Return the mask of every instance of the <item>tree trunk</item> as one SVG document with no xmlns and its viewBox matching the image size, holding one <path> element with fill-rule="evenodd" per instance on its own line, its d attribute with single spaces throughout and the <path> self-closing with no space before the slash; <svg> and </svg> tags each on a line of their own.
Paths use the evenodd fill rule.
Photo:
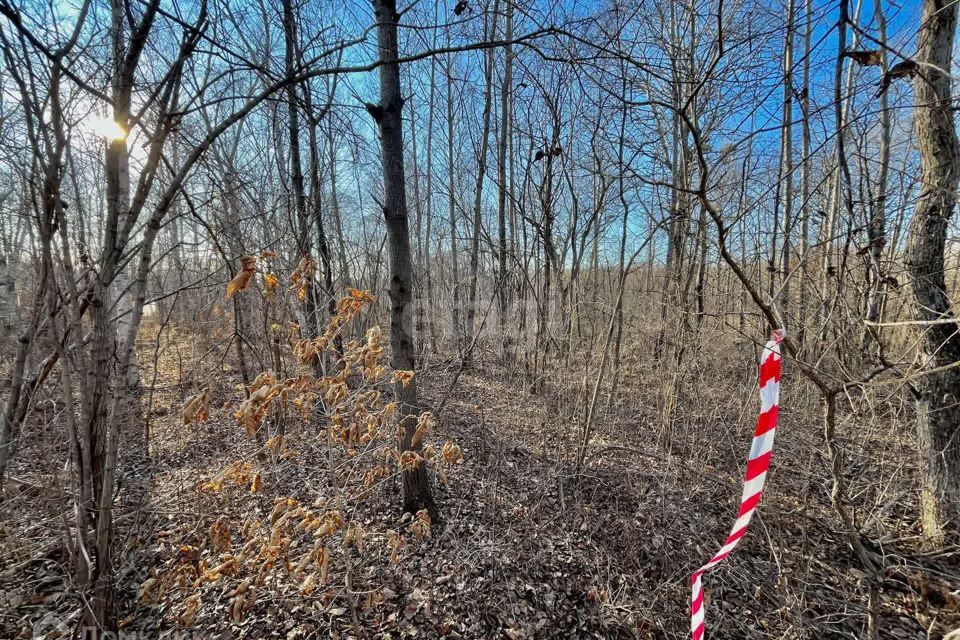
<svg viewBox="0 0 960 640">
<path fill-rule="evenodd" d="M 787 23 L 784 47 L 783 75 L 784 79 L 784 92 L 782 145 L 783 199 L 783 239 L 781 259 L 782 290 L 778 298 L 784 311 L 789 307 L 789 286 L 793 213 L 793 149 L 792 145 L 793 129 L 793 49 L 794 15 L 795 11 L 794 0 L 787 0 Z"/>
<path fill-rule="evenodd" d="M 671 100 L 673 104 L 671 130 L 671 172 L 670 213 L 666 255 L 664 269 L 664 286 L 661 309 L 661 324 L 655 347 L 654 358 L 659 359 L 668 340 L 674 341 L 676 336 L 668 338 L 666 329 L 670 323 L 670 313 L 686 314 L 687 301 L 682 294 L 682 280 L 686 256 L 686 247 L 692 207 L 691 198 L 687 192 L 691 181 L 692 154 L 689 144 L 689 133 L 684 121 L 678 114 L 687 101 L 685 87 L 692 86 L 695 76 L 694 62 L 692 58 L 682 60 L 680 52 L 694 49 L 693 18 L 690 23 L 691 31 L 689 48 L 684 46 L 676 13 L 680 5 L 671 4 L 669 19 L 669 40 L 673 49 L 677 52 L 671 61 L 673 77 Z M 692 121 L 696 121 L 694 100 L 690 100 L 688 117 Z"/>
<path fill-rule="evenodd" d="M 489 48 L 485 53 L 485 86 L 481 136 L 474 201 L 473 222 L 471 250 L 471 262 L 470 287 L 466 323 L 466 340 L 472 340 L 475 328 L 475 322 L 478 288 L 480 247 L 480 242 L 482 227 L 482 193 L 487 166 L 492 102 L 493 49 Z M 488 32 L 485 25 L 485 40 L 489 40 L 496 31 L 499 2 L 494 0 L 492 23 L 492 27 Z"/>
<path fill-rule="evenodd" d="M 425 185 L 426 193 L 426 223 L 424 243 L 424 272 L 426 284 L 427 308 L 427 317 L 426 321 L 430 340 L 430 346 L 433 353 L 437 353 L 436 320 L 433 280 L 433 271 L 431 257 L 431 246 L 433 234 L 433 156 L 434 122 L 436 90 L 436 58 L 433 57 L 430 64 L 430 82 L 426 150 L 426 181 Z"/>
<path fill-rule="evenodd" d="M 308 216 L 305 187 L 300 155 L 300 134 L 297 89 L 297 83 L 289 83 L 286 87 L 286 97 L 287 101 L 290 173 L 290 195 L 292 199 L 294 218 L 296 222 L 296 243 L 299 259 L 312 259 L 311 227 Z M 293 74 L 297 57 L 297 30 L 296 17 L 292 0 L 283 0 L 283 22 L 285 41 L 285 72 L 288 76 Z M 306 292 L 304 313 L 306 337 L 312 338 L 319 335 L 320 322 L 318 314 L 317 294 L 313 276 L 305 278 Z"/>
<path fill-rule="evenodd" d="M 327 134 L 330 168 L 331 212 L 338 245 L 338 258 L 340 263 L 341 279 L 344 288 L 352 286 L 347 255 L 337 187 L 337 157 L 332 130 L 328 129 Z"/>
<path fill-rule="evenodd" d="M 417 129 L 417 112 L 413 102 L 413 94 L 410 98 L 410 142 L 413 176 L 412 182 L 415 217 L 414 230 L 416 242 L 416 258 L 415 299 L 416 319 L 415 324 L 416 350 L 420 357 L 421 366 L 424 361 L 427 348 L 426 309 L 425 303 L 426 291 L 425 283 L 428 266 L 425 261 L 423 232 L 424 218 L 423 206 L 420 197 L 420 178 Z"/>
<path fill-rule="evenodd" d="M 554 155 L 552 150 L 557 148 L 559 136 L 558 125 L 555 119 L 551 146 L 546 152 L 543 181 L 539 190 L 542 215 L 543 274 L 536 341 L 537 357 L 542 357 L 540 368 L 541 376 L 546 367 L 547 358 L 551 350 L 550 324 L 552 316 L 552 287 L 555 269 L 558 268 L 554 259 L 555 253 L 553 234 L 554 217 L 553 202 L 553 171 Z"/>
<path fill-rule="evenodd" d="M 697 311 L 696 318 L 696 329 L 698 333 L 702 327 L 706 312 L 706 296 L 705 298 L 708 252 L 708 239 L 707 218 L 706 213 L 701 206 L 700 213 L 698 217 L 698 231 L 697 235 L 698 249 L 698 259 L 696 275 L 695 293 L 696 307 Z"/>
<path fill-rule="evenodd" d="M 125 33 L 125 4 L 119 0 L 111 0 L 111 34 L 113 50 L 112 104 L 114 121 L 126 132 L 129 128 L 132 88 L 131 76 L 126 71 L 126 55 L 127 43 Z M 118 221 L 118 231 L 126 227 L 130 209 L 129 151 L 126 136 L 109 139 L 107 154 L 107 204 Z M 118 340 L 129 332 L 132 315 L 132 285 L 129 266 L 121 265 L 113 282 L 117 316 L 116 325 Z M 136 388 L 139 378 L 138 364 L 135 348 L 127 370 L 122 372 L 123 378 L 130 389 Z M 106 246 L 106 250 L 112 250 L 114 246 Z M 119 238 L 120 243 L 125 242 L 126 238 Z"/>
<path fill-rule="evenodd" d="M 821 242 L 823 249 L 821 279 L 822 277 L 820 316 L 821 320 L 820 337 L 825 339 L 833 306 L 838 297 L 842 282 L 842 274 L 837 271 L 835 244 L 840 221 L 840 208 L 842 196 L 850 203 L 849 169 L 846 163 L 844 144 L 849 135 L 848 131 L 854 86 L 854 62 L 849 60 L 845 81 L 843 75 L 844 58 L 838 53 L 834 73 L 834 109 L 836 128 L 836 165 L 832 173 L 831 188 L 827 203 L 827 218 L 822 227 Z M 847 50 L 846 33 L 848 20 L 847 5 L 843 3 L 844 12 L 837 32 L 844 37 L 837 47 L 840 53 Z M 859 24 L 863 0 L 858 0 L 851 25 Z M 859 43 L 858 32 L 854 29 L 850 49 L 856 49 Z"/>
<path fill-rule="evenodd" d="M 111 364 L 118 354 L 130 353 L 126 366 L 118 370 L 127 386 L 135 386 L 136 366 L 135 351 L 123 343 L 126 337 L 134 338 L 132 286 L 126 265 L 120 264 L 120 254 L 126 242 L 125 232 L 130 214 L 129 156 L 125 136 L 109 140 L 106 155 L 107 219 L 104 240 L 104 259 L 92 299 L 93 332 L 90 350 L 92 369 L 89 373 L 92 384 L 84 415 L 88 422 L 87 431 L 94 442 L 89 444 L 92 451 L 91 480 L 96 508 L 95 559 L 92 573 L 93 595 L 88 614 L 88 622 L 100 632 L 109 633 L 116 631 L 117 620 L 113 573 L 113 526 L 112 513 L 120 417 L 110 413 L 111 390 L 108 381 L 115 373 Z M 126 14 L 124 2 L 111 0 L 111 35 L 113 58 L 112 96 L 114 120 L 124 131 L 128 130 L 132 84 L 127 68 Z M 110 320 L 113 299 L 117 301 L 118 320 L 114 323 Z"/>
<path fill-rule="evenodd" d="M 48 286 L 48 280 L 52 280 L 51 265 L 46 260 L 42 260 L 40 274 L 31 309 L 30 319 L 18 340 L 16 354 L 11 368 L 9 389 L 0 426 L 0 499 L 2 499 L 4 481 L 8 464 L 13 454 L 14 442 L 27 409 L 32 403 L 33 394 L 36 389 L 35 385 L 25 381 L 25 373 L 28 357 L 33 350 L 34 338 L 44 321 L 43 306 Z M 44 234 L 41 226 L 41 248 L 45 254 L 49 254 L 50 237 Z"/>
<path fill-rule="evenodd" d="M 809 221 L 811 189 L 811 157 L 812 150 L 810 126 L 810 101 L 809 97 L 810 77 L 810 58 L 812 31 L 812 0 L 805 0 L 805 18 L 803 72 L 802 87 L 800 93 L 800 106 L 802 111 L 801 190 L 801 221 L 799 254 L 798 258 L 801 268 L 799 288 L 799 305 L 797 317 L 798 341 L 802 346 L 806 325 L 806 316 L 808 293 L 808 277 L 806 271 L 806 262 L 809 245 Z"/>
<path fill-rule="evenodd" d="M 393 370 L 413 370 L 415 366 L 415 349 L 413 337 L 413 313 L 412 302 L 413 270 L 405 189 L 402 123 L 403 98 L 401 93 L 398 58 L 397 26 L 399 19 L 395 0 L 374 0 L 373 4 L 377 23 L 377 41 L 381 65 L 379 69 L 380 105 L 366 105 L 378 125 L 381 143 L 384 189 L 384 212 L 389 250 L 391 318 L 390 338 Z M 425 507 L 434 521 L 439 521 L 439 514 L 433 499 L 424 463 L 406 470 L 403 475 L 404 494 L 403 509 L 411 514 Z M 412 442 L 419 410 L 417 383 L 415 379 L 405 386 L 401 382 L 394 383 L 394 396 L 401 406 L 403 426 L 402 451 L 416 450 Z"/>
<path fill-rule="evenodd" d="M 451 311 L 452 328 L 455 348 L 459 355 L 462 346 L 461 340 L 458 253 L 458 239 L 457 235 L 455 185 L 454 124 L 453 95 L 452 87 L 453 81 L 452 54 L 447 55 L 447 84 L 446 88 L 447 106 L 448 180 L 448 210 L 450 234 L 450 254 L 452 277 L 452 294 L 453 300 Z"/>
<path fill-rule="evenodd" d="M 0 256 L 0 340 L 6 345 L 11 337 L 16 334 L 19 324 L 18 311 L 16 301 L 16 287 L 14 270 L 10 254 L 5 253 Z"/>
<path fill-rule="evenodd" d="M 954 365 L 960 360 L 960 326 L 955 322 L 945 284 L 944 263 L 945 243 L 960 181 L 960 150 L 951 103 L 951 71 L 952 45 L 957 21 L 958 5 L 948 0 L 924 0 L 918 40 L 917 62 L 921 68 L 914 82 L 915 102 L 915 135 L 921 158 L 920 192 L 909 229 L 905 259 L 912 286 L 915 315 L 920 320 L 935 323 L 924 327 L 921 345 L 923 365 L 932 369 Z M 921 508 L 923 529 L 934 544 L 940 542 L 945 532 L 960 533 L 960 368 L 955 367 L 919 377 L 917 411 L 919 444 L 924 458 Z"/>
<path fill-rule="evenodd" d="M 626 247 L 629 224 L 629 205 L 626 195 L 624 170 L 622 169 L 617 177 L 618 187 L 618 196 L 622 212 L 620 229 L 618 267 L 618 280 L 621 284 L 620 292 L 626 284 Z M 612 380 L 607 403 L 608 412 L 618 385 L 624 324 L 623 301 L 623 295 L 618 292 L 617 301 L 614 311 L 616 323 L 616 333 L 613 347 Z M 625 167 L 625 153 L 627 112 L 624 108 L 621 113 L 617 143 L 617 160 L 621 167 Z M 623 98 L 627 99 L 626 73 L 621 65 L 622 78 L 621 91 Z"/>
<path fill-rule="evenodd" d="M 223 202 L 225 211 L 226 227 L 223 234 L 228 254 L 223 256 L 231 278 L 235 276 L 241 264 L 241 258 L 246 254 L 240 225 L 240 208 L 238 197 L 240 186 L 234 167 L 231 165 L 223 176 Z M 246 345 L 250 338 L 245 312 L 252 309 L 246 297 L 234 296 L 231 301 L 234 313 L 233 322 L 233 341 L 242 380 L 245 388 L 251 386 L 251 378 L 246 355 Z M 257 435 L 258 439 L 262 439 L 262 434 L 258 428 Z"/>
<path fill-rule="evenodd" d="M 866 317 L 866 321 L 877 322 L 880 317 L 884 287 L 884 276 L 882 263 L 884 247 L 886 243 L 886 207 L 887 185 L 890 159 L 891 119 L 888 107 L 888 91 L 880 94 L 880 132 L 879 149 L 880 155 L 878 175 L 872 196 L 870 221 L 868 227 L 868 232 L 870 255 L 869 290 Z M 880 45 L 879 51 L 882 61 L 882 68 L 887 68 L 887 53 L 885 49 L 887 38 L 886 21 L 881 0 L 874 0 L 874 14 L 876 18 Z"/>
<path fill-rule="evenodd" d="M 321 171 L 322 161 L 320 142 L 318 135 L 319 121 L 322 116 L 313 112 L 312 86 L 308 82 L 303 85 L 305 106 L 309 125 L 308 134 L 309 146 L 309 161 L 311 204 L 310 214 L 316 234 L 320 264 L 323 276 L 323 294 L 327 302 L 327 317 L 332 318 L 336 311 L 336 295 L 334 290 L 332 264 L 327 233 L 323 218 L 323 200 Z M 335 339 L 335 350 L 341 352 L 342 338 L 338 335 Z M 322 324 L 318 316 L 318 334 Z M 317 294 L 318 313 L 321 305 Z"/>
<path fill-rule="evenodd" d="M 111 365 L 116 352 L 113 347 L 117 328 L 110 323 L 111 307 L 110 287 L 102 280 L 96 284 L 91 306 L 93 319 L 93 336 L 91 350 L 91 395 L 85 415 L 88 421 L 87 432 L 93 440 L 90 447 L 93 452 L 91 474 L 91 479 L 96 507 L 95 559 L 92 573 L 93 597 L 88 619 L 91 626 L 107 633 L 116 631 L 117 620 L 113 577 L 113 531 L 112 508 L 115 480 L 118 433 L 118 417 L 111 417 L 108 404 L 110 392 L 107 382 L 113 373 Z"/>
<path fill-rule="evenodd" d="M 498 142 L 498 242 L 499 318 L 500 336 L 503 342 L 503 352 L 506 363 L 512 361 L 513 346 L 507 327 L 507 320 L 510 297 L 510 288 L 506 278 L 507 268 L 507 233 L 506 204 L 508 193 L 507 151 L 512 129 L 512 109 L 510 97 L 512 80 L 513 53 L 512 46 L 508 44 L 505 49 L 503 82 L 500 98 L 500 138 Z M 504 39 L 509 42 L 512 38 L 513 22 L 513 2 L 508 0 L 506 11 L 506 22 Z"/>
</svg>

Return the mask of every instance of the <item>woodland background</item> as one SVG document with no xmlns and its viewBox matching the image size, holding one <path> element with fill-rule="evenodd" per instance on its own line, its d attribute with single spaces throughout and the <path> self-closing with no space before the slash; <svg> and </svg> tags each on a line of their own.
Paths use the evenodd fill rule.
<svg viewBox="0 0 960 640">
<path fill-rule="evenodd" d="M 955 205 L 960 169 L 954 97 L 956 3 L 828 0 L 467 0 L 435 2 L 292 0 L 0 0 L 0 637 L 681 638 L 688 634 L 689 575 L 717 549 L 734 516 L 756 401 L 756 358 L 772 327 L 787 329 L 779 441 L 760 514 L 735 554 L 707 578 L 707 624 L 711 638 L 942 638 L 960 626 L 960 337 L 955 316 L 960 264 Z"/>
</svg>

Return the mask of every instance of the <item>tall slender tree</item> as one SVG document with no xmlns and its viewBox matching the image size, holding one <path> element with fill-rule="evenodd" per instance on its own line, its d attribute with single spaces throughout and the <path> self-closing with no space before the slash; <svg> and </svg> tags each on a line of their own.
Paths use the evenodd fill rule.
<svg viewBox="0 0 960 640">
<path fill-rule="evenodd" d="M 497 258 L 499 289 L 497 293 L 499 300 L 499 326 L 504 356 L 508 363 L 512 358 L 512 340 L 507 328 L 508 311 L 510 299 L 510 288 L 506 279 L 508 250 L 507 239 L 507 201 L 509 196 L 512 202 L 512 181 L 508 181 L 507 153 L 512 132 L 512 106 L 511 97 L 513 66 L 513 49 L 511 44 L 507 44 L 504 51 L 504 67 L 500 97 L 500 118 L 498 148 L 498 197 L 497 201 L 498 243 Z M 504 37 L 508 42 L 512 39 L 513 25 L 513 0 L 507 0 Z"/>
<path fill-rule="evenodd" d="M 788 0 L 786 32 L 784 41 L 783 72 L 784 89 L 783 94 L 783 125 L 781 149 L 781 164 L 783 176 L 782 192 L 783 212 L 783 239 L 780 270 L 783 278 L 782 290 L 778 298 L 784 310 L 789 304 L 790 288 L 789 290 L 793 228 L 793 173 L 794 169 L 793 158 L 793 112 L 794 90 L 793 82 L 795 5 L 794 0 Z"/>
<path fill-rule="evenodd" d="M 920 153 L 920 191 L 911 221 L 904 260 L 912 284 L 914 314 L 924 323 L 920 345 L 922 362 L 927 371 L 917 382 L 917 424 L 920 447 L 923 455 L 922 520 L 925 531 L 933 542 L 941 541 L 945 532 L 960 533 L 960 367 L 960 330 L 947 291 L 945 279 L 945 246 L 949 223 L 954 211 L 960 179 L 960 149 L 952 105 L 952 53 L 959 6 L 950 0 L 924 0 L 918 37 L 917 63 L 920 69 L 914 82 L 915 103 L 914 130 Z"/>
<path fill-rule="evenodd" d="M 493 56 L 494 50 L 491 46 L 484 53 L 484 99 L 481 135 L 478 159 L 477 175 L 474 196 L 470 284 L 466 323 L 466 338 L 471 339 L 474 333 L 479 281 L 480 240 L 482 233 L 482 203 L 484 183 L 487 167 L 493 96 Z M 499 0 L 493 0 L 492 18 L 484 20 L 484 40 L 487 41 L 495 37 L 497 26 L 497 17 L 499 9 Z"/>
<path fill-rule="evenodd" d="M 408 213 L 406 200 L 402 116 L 404 101 L 401 91 L 398 57 L 397 25 L 399 20 L 395 0 L 373 0 L 380 63 L 379 74 L 380 104 L 368 104 L 367 109 L 377 123 L 380 137 L 384 196 L 383 207 L 389 253 L 390 337 L 393 369 L 399 371 L 413 371 L 415 367 L 415 347 L 413 335 L 413 306 L 412 299 L 414 272 L 410 241 Z M 426 508 L 434 521 L 438 520 L 440 515 L 432 495 L 424 463 L 406 467 L 403 472 L 404 510 L 411 512 Z M 420 448 L 413 438 L 416 429 L 419 406 L 417 382 L 415 378 L 407 382 L 394 382 L 395 399 L 401 404 L 402 432 L 401 451 L 416 451 Z"/>
<path fill-rule="evenodd" d="M 870 264 L 869 275 L 869 289 L 866 316 L 867 321 L 876 322 L 880 318 L 884 286 L 883 252 L 886 241 L 886 218 L 888 181 L 890 160 L 890 150 L 892 131 L 888 91 L 883 91 L 880 96 L 879 131 L 879 164 L 877 177 L 872 189 L 868 230 Z M 886 69 L 888 65 L 887 42 L 887 25 L 882 0 L 874 0 L 874 10 L 880 47 L 878 51 L 881 61 L 881 67 Z"/>
</svg>

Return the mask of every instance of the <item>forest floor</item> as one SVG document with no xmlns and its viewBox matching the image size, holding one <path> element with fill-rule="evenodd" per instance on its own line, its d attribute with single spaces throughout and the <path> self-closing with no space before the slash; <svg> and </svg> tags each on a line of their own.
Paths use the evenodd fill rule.
<svg viewBox="0 0 960 640">
<path fill-rule="evenodd" d="M 678 401 L 670 439 L 662 431 L 662 370 L 636 348 L 625 357 L 623 379 L 609 411 L 600 408 L 584 471 L 575 473 L 574 462 L 583 407 L 570 400 L 581 382 L 572 374 L 537 394 L 496 366 L 477 365 L 465 370 L 450 390 L 456 363 L 437 362 L 418 377 L 425 407 L 445 406 L 432 439 L 456 441 L 465 456 L 444 481 L 435 475 L 432 482 L 445 521 L 421 541 L 410 535 L 393 559 L 388 531 L 410 531 L 399 510 L 399 481 L 388 479 L 350 515 L 366 532 L 366 543 L 335 554 L 326 585 L 308 588 L 282 560 L 246 602 L 243 571 L 225 571 L 195 589 L 173 588 L 164 598 L 149 598 L 148 582 L 203 555 L 206 568 L 223 559 L 205 540 L 219 523 L 233 523 L 229 537 L 240 547 L 250 523 L 269 519 L 278 501 L 290 495 L 303 505 L 320 504 L 329 488 L 327 432 L 304 421 L 287 429 L 288 449 L 264 461 L 231 416 L 238 378 L 227 357 L 205 371 L 213 399 L 210 422 L 184 426 L 177 413 L 189 388 L 182 353 L 165 350 L 160 357 L 149 419 L 150 457 L 143 455 L 143 434 L 127 432 L 117 504 L 117 558 L 122 625 L 127 637 L 172 638 L 188 627 L 193 638 L 688 638 L 689 575 L 721 545 L 736 511 L 743 460 L 756 407 L 751 349 L 730 363 L 690 367 Z M 760 514 L 734 554 L 705 579 L 708 638 L 866 638 L 866 579 L 830 505 L 831 482 L 819 438 L 816 404 L 791 391 L 785 384 L 783 426 Z M 846 441 L 848 477 L 857 505 L 872 505 L 855 513 L 871 552 L 886 569 L 882 589 L 881 638 L 937 639 L 960 625 L 960 557 L 957 548 L 928 552 L 919 543 L 908 436 L 880 428 L 863 429 Z M 68 638 L 84 607 L 62 543 L 71 515 L 67 507 L 68 473 L 50 466 L 51 452 L 66 447 L 55 399 L 38 407 L 37 425 L 21 443 L 0 510 L 0 638 Z M 152 384 L 151 339 L 140 348 L 145 384 Z M 248 491 L 248 476 L 262 472 L 263 488 Z M 238 480 L 214 490 L 203 489 L 224 478 Z"/>
</svg>

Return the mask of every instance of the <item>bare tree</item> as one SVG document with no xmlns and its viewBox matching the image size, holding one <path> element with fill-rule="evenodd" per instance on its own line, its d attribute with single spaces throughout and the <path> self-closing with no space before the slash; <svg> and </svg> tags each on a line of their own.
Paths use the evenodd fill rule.
<svg viewBox="0 0 960 640">
<path fill-rule="evenodd" d="M 922 364 L 926 370 L 917 383 L 917 422 L 919 442 L 923 457 L 922 515 L 924 530 L 933 541 L 942 539 L 943 531 L 960 532 L 960 388 L 960 327 L 956 322 L 947 293 L 944 269 L 944 253 L 948 227 L 956 202 L 956 193 L 960 178 L 960 150 L 951 103 L 951 61 L 958 14 L 957 4 L 938 0 L 924 0 L 916 59 L 919 69 L 914 84 L 915 101 L 914 128 L 921 161 L 920 191 L 910 225 L 904 262 L 911 278 L 914 313 L 924 324 L 921 345 Z"/>
<path fill-rule="evenodd" d="M 377 23 L 377 41 L 381 65 L 379 69 L 380 100 L 378 105 L 368 104 L 367 109 L 378 125 L 381 147 L 384 195 L 383 212 L 386 223 L 389 251 L 390 337 L 393 368 L 398 371 L 413 371 L 416 363 L 416 353 L 413 335 L 413 307 L 412 300 L 414 273 L 410 242 L 408 213 L 406 200 L 402 116 L 404 101 L 401 91 L 398 57 L 397 25 L 399 18 L 394 0 L 374 0 L 374 11 Z M 426 508 L 434 521 L 439 521 L 440 515 L 431 493 L 425 463 L 407 467 L 403 473 L 404 509 L 412 513 Z M 403 432 L 400 451 L 417 451 L 420 445 L 414 443 L 419 407 L 416 378 L 405 382 L 398 381 L 393 384 L 396 400 L 402 404 Z"/>
<path fill-rule="evenodd" d="M 883 253 L 886 242 L 887 195 L 892 131 L 888 92 L 884 91 L 880 96 L 879 165 L 877 177 L 872 192 L 870 220 L 868 226 L 869 256 L 870 254 L 869 287 L 866 316 L 868 322 L 879 321 L 882 308 L 885 272 L 883 266 Z M 882 0 L 874 0 L 874 13 L 877 23 L 880 64 L 883 69 L 888 68 L 887 37 L 887 28 Z"/>
<path fill-rule="evenodd" d="M 484 55 L 484 97 L 482 123 L 475 190 L 474 194 L 470 273 L 470 285 L 466 323 L 466 335 L 469 339 L 474 335 L 477 306 L 480 252 L 480 243 L 482 232 L 482 206 L 484 183 L 487 166 L 493 97 L 493 48 L 488 48 Z M 497 29 L 497 20 L 499 9 L 499 0 L 493 0 L 492 17 L 484 21 L 484 39 L 489 40 L 495 36 Z"/>
<path fill-rule="evenodd" d="M 512 179 L 508 179 L 507 153 L 512 133 L 512 104 L 511 97 L 513 70 L 513 52 L 512 45 L 508 44 L 504 52 L 504 66 L 500 98 L 500 118 L 498 148 L 498 196 L 497 200 L 498 244 L 497 258 L 499 289 L 499 326 L 505 359 L 509 362 L 513 357 L 513 348 L 510 333 L 507 329 L 508 311 L 510 307 L 510 288 L 506 279 L 508 254 L 507 235 L 507 205 L 508 195 L 512 203 Z M 513 1 L 507 0 L 504 37 L 507 41 L 511 40 L 513 31 Z"/>
</svg>

